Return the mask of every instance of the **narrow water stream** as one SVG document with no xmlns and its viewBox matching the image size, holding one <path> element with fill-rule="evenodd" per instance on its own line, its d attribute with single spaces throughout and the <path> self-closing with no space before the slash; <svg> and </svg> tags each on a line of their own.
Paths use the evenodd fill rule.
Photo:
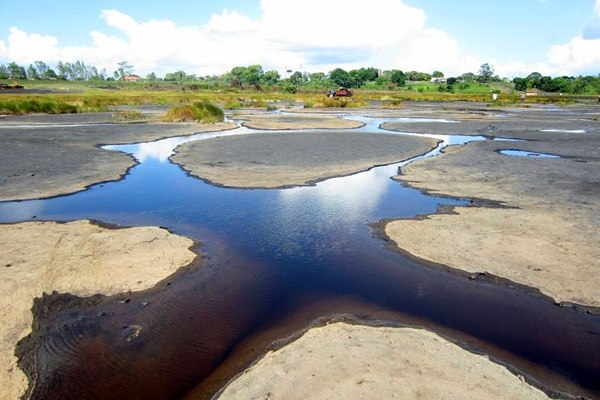
<svg viewBox="0 0 600 400">
<path fill-rule="evenodd" d="M 203 267 L 149 291 L 132 295 L 127 304 L 108 300 L 83 310 L 71 310 L 50 320 L 37 353 L 39 384 L 30 395 L 41 399 L 51 390 L 68 398 L 99 397 L 132 398 L 179 398 L 205 379 L 243 340 L 293 315 L 302 304 L 331 301 L 331 297 L 352 297 L 377 308 L 416 318 L 425 325 L 439 326 L 480 344 L 508 363 L 560 390 L 570 390 L 600 396 L 600 318 L 574 310 L 557 307 L 545 298 L 484 280 L 469 280 L 464 276 L 425 266 L 387 249 L 384 242 L 374 236 L 369 224 L 385 219 L 410 217 L 435 211 L 442 205 L 461 205 L 466 201 L 427 196 L 390 179 L 404 163 L 392 164 L 350 176 L 326 180 L 313 186 L 273 190 L 221 188 L 190 177 L 168 160 L 174 149 L 185 142 L 226 135 L 251 134 L 258 131 L 242 128 L 230 131 L 105 148 L 129 153 L 139 162 L 123 180 L 96 185 L 83 192 L 49 199 L 0 203 L 0 222 L 89 219 L 126 226 L 157 225 L 198 240 L 209 257 Z M 434 135 L 443 143 L 425 156 L 435 156 L 446 145 L 486 139 L 482 137 Z M 122 340 L 130 326 L 142 326 L 145 332 L 134 343 Z M 375 132 L 384 119 L 360 118 L 365 125 L 360 131 Z"/>
</svg>

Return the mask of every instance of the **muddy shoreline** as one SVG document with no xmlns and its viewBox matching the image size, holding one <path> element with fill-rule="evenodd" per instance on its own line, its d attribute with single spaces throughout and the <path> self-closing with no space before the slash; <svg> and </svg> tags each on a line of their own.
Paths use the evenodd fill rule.
<svg viewBox="0 0 600 400">
<path fill-rule="evenodd" d="M 0 201 L 20 200 L 53 197 L 81 191 L 95 184 L 118 180 L 125 176 L 128 170 L 136 164 L 135 160 L 127 154 L 101 149 L 101 145 L 135 143 L 153 141 L 173 136 L 181 136 L 204 132 L 210 132 L 235 128 L 233 124 L 158 123 L 154 122 L 129 124 L 112 123 L 111 114 L 76 114 L 72 115 L 41 115 L 3 117 L 0 122 Z"/>
<path fill-rule="evenodd" d="M 499 121 L 497 116 L 501 115 L 504 119 L 506 114 L 515 112 L 511 110 L 493 110 L 487 109 L 479 105 L 474 107 L 470 105 L 454 104 L 456 105 L 442 105 L 445 109 L 444 117 L 463 121 L 462 127 L 466 129 L 460 134 L 477 135 L 486 135 L 490 137 L 504 137 L 533 140 L 528 142 L 508 142 L 498 145 L 499 142 L 494 142 L 495 146 L 486 143 L 485 150 L 494 152 L 498 147 L 523 148 L 527 148 L 528 150 L 547 151 L 551 150 L 556 147 L 556 143 L 566 144 L 561 149 L 561 154 L 567 159 L 573 161 L 572 166 L 583 165 L 581 166 L 589 167 L 595 163 L 598 149 L 597 145 L 598 141 L 596 115 L 598 114 L 593 107 L 583 109 L 583 117 L 576 118 L 571 115 L 573 112 L 568 109 L 556 111 L 560 114 L 557 118 L 548 118 L 548 110 L 544 109 L 522 111 L 527 117 L 519 117 L 519 121 Z M 225 366 L 229 365 L 229 369 L 226 367 L 222 367 L 207 377 L 205 383 L 190 394 L 190 398 L 205 398 L 209 393 L 213 393 L 220 388 L 232 377 L 232 371 L 237 373 L 246 368 L 246 366 L 267 350 L 273 348 L 270 344 L 277 335 L 267 336 L 260 339 L 260 334 L 257 339 L 250 339 L 247 345 L 240 344 L 236 345 L 246 349 L 246 353 L 240 354 L 240 349 L 230 348 L 226 353 L 232 351 L 234 356 L 224 359 L 214 356 L 213 360 L 225 361 Z M 483 186 L 480 184 L 476 192 L 461 191 L 460 182 L 453 182 L 458 189 L 453 192 L 448 191 L 447 188 L 437 188 L 430 185 L 437 180 L 429 176 L 424 181 L 423 178 L 416 178 L 409 172 L 406 176 L 404 175 L 397 178 L 415 187 L 432 193 L 458 197 L 478 197 L 484 200 L 473 205 L 481 206 L 486 203 L 496 203 L 505 206 L 509 211 L 513 208 L 517 210 L 523 207 L 520 203 L 509 201 L 513 199 L 499 198 L 493 196 L 488 192 L 478 190 Z M 442 259 L 442 261 L 430 259 L 428 254 L 416 254 L 412 251 L 405 249 L 405 246 L 400 243 L 397 245 L 405 252 L 416 259 L 425 260 L 425 264 L 437 266 L 447 270 L 449 268 L 453 273 L 471 278 L 475 281 L 479 281 L 484 280 L 486 284 L 505 286 L 509 288 L 513 286 L 510 279 L 502 278 L 497 279 L 492 275 L 484 271 L 474 271 L 461 272 L 453 266 L 445 267 L 449 264 Z M 307 330 L 306 326 L 316 319 L 319 320 L 319 313 L 328 313 L 316 306 L 317 311 L 311 311 L 303 317 L 299 317 L 295 322 L 284 320 L 274 324 L 270 329 L 275 329 L 275 332 L 290 332 L 289 327 L 295 327 L 292 332 L 296 332 L 294 338 L 298 337 L 298 332 L 303 332 Z M 429 125 L 421 123 L 416 124 L 412 123 L 402 124 L 389 124 L 385 126 L 386 129 L 420 131 L 426 133 L 445 132 L 460 133 L 453 130 L 457 127 L 452 124 L 440 124 L 432 121 Z M 376 114 L 400 116 L 404 115 L 409 116 L 416 116 L 431 117 L 435 115 L 439 116 L 439 111 L 435 109 L 440 105 L 432 104 L 423 104 L 416 106 L 412 109 L 390 111 L 386 110 L 381 111 L 369 110 L 368 114 Z M 574 191 L 568 187 L 564 190 L 570 195 L 563 197 L 580 202 L 585 207 L 592 210 L 597 204 L 598 197 L 594 190 L 594 183 L 590 181 L 590 189 L 582 192 Z M 73 330 L 81 329 L 85 332 L 89 333 L 88 329 L 95 329 L 86 324 L 85 319 L 97 312 L 98 302 L 90 309 L 88 317 L 85 317 L 85 311 L 80 311 L 84 317 L 74 321 L 66 322 Z M 338 314 L 357 312 L 361 307 L 354 301 L 350 301 L 339 306 L 329 310 L 331 316 L 330 319 L 335 320 Z M 58 329 L 60 332 L 61 321 L 59 316 L 59 320 L 55 320 L 44 327 L 40 326 L 38 328 L 43 331 L 46 328 L 44 335 L 52 342 L 52 333 L 47 329 Z M 123 304 L 118 302 L 125 300 L 124 298 L 108 300 L 102 304 L 115 303 L 119 304 L 121 309 L 127 307 L 131 308 L 130 304 L 134 303 L 131 299 L 138 299 L 137 294 L 131 296 L 125 296 L 131 300 Z M 44 304 L 49 304 L 56 300 L 61 304 L 60 295 L 52 295 L 38 301 L 38 309 L 41 310 L 45 307 Z M 84 140 L 92 140 L 84 146 L 76 145 L 77 146 L 68 145 L 55 139 L 54 142 L 60 142 L 59 147 L 64 146 L 70 153 L 74 149 L 82 149 L 95 140 L 93 135 Z M 70 127 L 68 128 L 60 128 L 60 134 L 64 136 L 77 135 L 76 131 L 81 128 Z M 530 286 L 517 284 L 518 290 L 526 293 L 536 292 L 538 289 L 534 286 Z M 26 185 L 14 190 L 15 192 L 28 193 L 28 196 L 35 196 L 35 193 Z M 268 118 L 264 119 L 256 117 L 253 126 L 260 127 L 265 127 L 267 123 Z M 381 318 L 388 324 L 394 325 L 393 321 L 397 320 L 398 316 L 391 317 L 393 313 Z M 376 310 L 363 306 L 363 315 L 378 315 Z M 565 131 L 553 131 L 544 133 L 542 138 L 540 138 L 540 129 L 555 129 L 556 126 Z M 576 388 L 570 388 L 568 384 L 562 383 L 557 386 L 567 391 L 576 392 Z M 598 310 L 594 305 L 586 305 L 584 302 L 584 310 L 595 312 Z M 448 330 L 448 336 L 454 338 L 462 336 L 453 330 Z M 133 132 L 130 127 L 125 127 L 121 134 L 127 136 Z M 244 138 L 236 146 L 244 147 L 248 143 L 244 140 L 253 140 L 250 138 Z M 215 266 L 211 266 L 206 270 L 201 273 L 206 274 L 214 273 Z M 586 215 L 593 225 L 590 226 L 595 226 L 594 213 Z M 242 270 L 235 270 L 234 274 L 239 274 L 236 278 L 236 282 L 241 276 L 245 276 Z M 544 194 L 537 186 L 529 189 L 538 194 Z M 415 322 L 414 326 L 431 326 L 430 323 Z M 544 302 L 547 302 L 551 297 L 545 294 L 535 296 L 544 298 Z M 431 327 L 434 331 L 439 332 L 449 328 L 439 327 Z M 465 168 L 471 160 L 466 160 L 458 168 Z M 480 343 L 472 348 L 481 349 L 486 347 L 485 346 Z M 358 318 L 360 323 L 368 323 L 369 318 L 363 319 Z M 439 160 L 431 159 L 432 165 L 439 165 Z M 396 243 L 398 238 L 393 235 L 387 236 Z M 411 318 L 404 315 L 400 319 L 401 321 L 410 320 Z M 289 126 L 294 127 L 289 122 L 281 121 L 276 121 L 277 124 L 287 123 Z M 129 333 L 127 329 L 121 328 L 117 336 L 122 335 L 124 330 Z M 544 120 L 543 123 L 533 126 L 532 122 Z M 1 129 L 0 132 L 0 139 L 5 140 L 6 138 Z M 564 305 L 570 305 L 569 300 L 558 302 Z M 122 326 L 137 326 L 137 323 L 132 322 Z M 557 395 L 551 391 L 553 390 L 546 387 L 546 393 Z M 246 175 L 245 180 L 251 184 L 253 180 Z M 459 216 L 459 212 L 455 212 L 448 217 L 455 217 Z M 65 305 L 70 304 L 73 299 L 65 299 Z M 232 160 L 240 159 L 240 155 L 238 154 L 233 156 Z M 498 358 L 507 359 L 511 357 L 504 354 Z M 62 190 L 74 190 L 73 187 L 63 187 Z M 420 226 L 419 233 L 415 233 L 413 236 L 418 237 L 422 231 Z M 244 293 L 245 288 L 241 286 L 237 289 Z M 489 353 L 492 354 L 499 349 L 490 349 Z M 414 219 L 424 221 L 428 219 L 423 217 Z M 49 184 L 56 185 L 56 181 L 50 180 Z M 40 175 L 39 179 L 45 180 L 48 178 Z M 159 131 L 153 131 L 152 135 L 158 135 Z M 205 179 L 203 172 L 197 175 Z M 569 179 L 577 179 L 577 173 Z M 115 382 L 117 388 L 123 383 Z M 597 239 L 591 236 L 592 244 Z M 113 163 L 119 169 L 125 165 L 117 165 Z M 591 282 L 597 282 L 596 278 L 591 278 Z M 579 303 L 575 302 L 575 307 L 579 309 Z M 262 186 L 256 183 L 250 187 Z M 116 319 L 110 319 L 115 323 L 119 324 Z M 582 132 L 572 133 L 573 129 Z M 197 127 L 190 127 L 195 131 L 199 128 Z M 140 386 L 138 394 L 142 393 L 142 389 Z M 357 113 L 364 114 L 364 110 L 361 110 Z M 25 349 L 29 346 L 24 344 L 22 348 Z M 99 179 L 99 175 L 97 175 L 92 179 Z M 316 179 L 325 179 L 325 175 Z M 217 180 L 215 180 L 217 183 L 227 185 Z M 114 311 L 114 315 L 118 315 L 119 311 Z M 145 319 L 145 323 L 149 323 L 150 319 Z M 233 331 L 229 331 L 231 335 L 236 335 Z M 13 146 L 11 151 L 19 148 Z M 441 172 L 445 174 L 449 174 L 446 170 Z M 302 166 L 296 166 L 297 169 L 302 169 Z M 277 129 L 281 129 L 282 125 L 278 125 Z M 14 138 L 10 138 L 9 142 L 14 141 Z M 53 323 L 55 328 L 49 328 Z M 515 365 L 520 362 L 515 359 Z M 165 131 L 160 132 L 164 137 Z M 410 170 L 403 169 L 403 173 Z M 222 341 L 220 346 L 226 345 Z M 107 327 L 106 326 L 104 321 L 101 325 Z M 23 350 L 23 354 L 28 353 L 27 351 Z M 585 177 L 586 180 L 594 179 Z M 582 112 L 579 108 L 576 112 Z M 127 161 L 131 164 L 131 158 Z M 223 161 L 219 159 L 213 162 Z M 200 273 L 196 269 L 194 273 Z M 162 284 L 159 288 L 165 288 Z M 278 347 L 282 347 L 281 341 Z M 34 364 L 29 362 L 30 367 Z M 537 208 L 540 205 L 535 203 Z M 234 326 L 237 323 L 231 322 Z M 298 112 L 298 114 L 303 114 L 303 112 Z M 177 131 L 177 126 L 173 128 Z M 118 141 L 114 137 L 112 140 Z M 446 156 L 441 156 L 441 160 Z M 59 157 L 52 162 L 56 162 Z M 118 306 L 113 310 L 118 310 Z M 42 395 L 39 391 L 37 395 Z M 241 170 L 248 169 L 243 167 Z M 524 189 L 521 185 L 520 190 Z M 585 173 L 585 167 L 582 171 Z M 428 230 L 429 226 L 424 228 Z M 65 310 L 71 307 L 67 306 Z M 136 343 L 145 343 L 139 341 Z M 10 168 L 14 168 L 13 164 Z M 476 194 L 478 196 L 470 196 Z M 358 315 L 362 312 L 358 311 Z M 55 317 L 51 317 L 48 321 Z M 465 340 L 473 340 L 468 338 Z M 134 394 L 131 398 L 135 398 Z M 535 386 L 540 386 L 539 383 Z"/>
<path fill-rule="evenodd" d="M 426 138 L 395 136 L 382 133 L 373 133 L 367 134 L 349 131 L 331 133 L 323 132 L 314 132 L 310 131 L 300 134 L 278 133 L 253 134 L 251 138 L 242 135 L 216 138 L 212 140 L 189 143 L 179 147 L 176 154 L 170 158 L 189 174 L 219 186 L 238 188 L 283 188 L 302 185 L 308 185 L 334 177 L 351 175 L 377 166 L 401 161 L 427 152 L 435 147 L 438 141 Z"/>
<path fill-rule="evenodd" d="M 0 332 L 0 359 L 5 367 L 0 374 L 0 381 L 5 398 L 18 398 L 28 385 L 22 371 L 26 371 L 32 383 L 37 375 L 32 357 L 35 357 L 36 339 L 36 330 L 44 330 L 43 326 L 48 320 L 66 311 L 77 314 L 79 310 L 99 305 L 101 297 L 113 294 L 123 302 L 130 292 L 152 287 L 177 272 L 197 268 L 202 258 L 189 250 L 195 243 L 189 239 L 171 234 L 164 229 L 148 227 L 123 228 L 84 221 L 74 221 L 65 223 L 43 222 L 30 222 L 0 225 L 0 235 L 3 245 L 3 251 L 0 255 L 0 287 L 2 294 L 0 312 L 3 322 Z M 14 352 L 16 343 L 24 337 L 34 342 L 28 347 L 17 348 L 17 356 L 22 354 L 19 370 Z"/>
</svg>

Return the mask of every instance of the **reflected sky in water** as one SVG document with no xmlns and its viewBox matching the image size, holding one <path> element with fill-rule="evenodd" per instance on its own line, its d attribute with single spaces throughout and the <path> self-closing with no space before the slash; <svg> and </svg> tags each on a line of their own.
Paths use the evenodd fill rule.
<svg viewBox="0 0 600 400">
<path fill-rule="evenodd" d="M 518 150 L 505 149 L 497 151 L 501 154 L 509 156 L 525 157 L 542 158 L 561 158 L 560 156 L 552 154 L 547 153 L 533 152 L 535 151 Z"/>
<path fill-rule="evenodd" d="M 282 189 L 236 189 L 217 187 L 191 177 L 169 161 L 176 147 L 191 141 L 231 135 L 250 134 L 258 131 L 241 127 L 231 131 L 196 134 L 192 136 L 171 138 L 148 143 L 104 146 L 105 149 L 128 152 L 140 163 L 131 169 L 125 179 L 96 185 L 85 191 L 66 196 L 40 200 L 0 203 L 0 222 L 14 222 L 34 219 L 49 220 L 93 219 L 124 225 L 155 225 L 167 227 L 173 231 L 205 242 L 207 233 L 235 247 L 241 252 L 261 257 L 266 254 L 276 259 L 295 259 L 313 263 L 321 257 L 331 257 L 341 252 L 358 251 L 356 243 L 374 244 L 368 224 L 384 218 L 399 218 L 434 212 L 440 204 L 458 204 L 459 201 L 426 196 L 391 179 L 403 163 L 392 164 L 349 176 L 329 179 L 315 185 Z M 444 145 L 484 139 L 479 137 L 427 135 L 444 142 L 428 155 L 436 155 Z M 398 119 L 354 118 L 366 123 L 359 131 L 370 132 L 385 132 L 377 128 L 381 123 Z"/>
<path fill-rule="evenodd" d="M 203 294 L 213 276 L 186 274 L 181 296 L 169 297 L 168 312 L 221 305 L 224 296 L 231 296 L 230 317 L 261 315 L 274 314 L 274 320 L 291 312 L 297 304 L 317 298 L 330 300 L 319 293 L 339 294 L 361 298 L 382 307 L 420 317 L 479 338 L 527 360 L 547 366 L 553 371 L 568 374 L 592 387 L 597 374 L 592 345 L 598 324 L 587 315 L 557 306 L 545 299 L 476 280 L 472 281 L 440 271 L 423 269 L 396 253 L 383 251 L 383 241 L 374 239 L 369 224 L 384 219 L 409 218 L 419 214 L 434 213 L 441 204 L 463 204 L 463 201 L 427 196 L 392 179 L 407 161 L 379 167 L 349 176 L 329 179 L 312 186 L 277 189 L 233 189 L 214 186 L 189 176 L 169 159 L 175 148 L 183 143 L 220 136 L 259 133 L 242 127 L 235 130 L 168 139 L 143 144 L 110 146 L 104 148 L 130 153 L 138 162 L 122 180 L 95 185 L 82 192 L 50 199 L 0 203 L 0 221 L 93 219 L 125 226 L 148 225 L 160 226 L 202 242 L 208 265 L 216 266 L 216 275 L 239 288 L 246 284 L 254 293 Z M 487 138 L 456 135 L 422 135 L 440 140 L 441 144 L 426 155 L 413 158 L 437 156 L 444 146 Z M 362 132 L 384 132 L 378 128 L 381 123 L 395 119 L 364 118 Z M 186 333 L 204 329 L 204 319 L 194 322 L 191 318 L 183 323 Z M 261 322 L 252 323 L 251 329 L 260 329 Z M 182 308 L 173 308 L 170 302 L 175 300 Z M 549 332 L 541 332 L 538 326 L 545 326 Z M 190 330 L 188 324 L 201 324 Z M 385 132 L 396 135 L 409 133 Z"/>
</svg>

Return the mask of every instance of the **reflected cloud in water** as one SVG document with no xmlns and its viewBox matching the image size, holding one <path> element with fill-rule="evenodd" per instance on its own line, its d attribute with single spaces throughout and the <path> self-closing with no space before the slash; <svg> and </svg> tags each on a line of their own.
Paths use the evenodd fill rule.
<svg viewBox="0 0 600 400">
<path fill-rule="evenodd" d="M 336 221 L 335 223 L 345 223 L 356 222 L 357 218 L 364 222 L 364 216 L 372 214 L 382 196 L 386 193 L 389 184 L 388 179 L 390 175 L 389 168 L 377 168 L 357 174 L 338 178 L 334 178 L 321 182 L 313 187 L 299 187 L 278 191 L 281 202 L 280 212 L 294 214 L 299 208 L 306 207 L 307 203 L 312 203 L 311 208 L 317 208 L 319 213 L 327 215 L 344 215 L 345 221 Z"/>
<path fill-rule="evenodd" d="M 164 139 L 151 142 L 139 143 L 123 145 L 108 145 L 102 146 L 103 149 L 128 153 L 141 163 L 152 160 L 158 161 L 162 163 L 168 162 L 171 155 L 173 155 L 177 147 L 183 144 L 194 141 L 210 139 L 221 136 L 225 136 L 247 134 L 251 131 L 241 127 L 227 131 L 199 133 L 190 136 L 174 137 Z"/>
</svg>

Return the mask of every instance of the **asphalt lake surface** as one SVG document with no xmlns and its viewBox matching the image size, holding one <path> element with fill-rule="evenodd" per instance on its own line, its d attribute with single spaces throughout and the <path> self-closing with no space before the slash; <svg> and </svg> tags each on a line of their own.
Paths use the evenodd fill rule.
<svg viewBox="0 0 600 400">
<path fill-rule="evenodd" d="M 472 276 L 422 264 L 390 249 L 371 225 L 386 219 L 405 218 L 436 212 L 440 207 L 465 204 L 469 201 L 428 196 L 391 179 L 404 163 L 378 167 L 350 176 L 325 180 L 312 186 L 268 190 L 219 188 L 187 175 L 168 159 L 175 147 L 188 141 L 232 134 L 251 134 L 255 131 L 240 127 L 238 130 L 108 148 L 132 154 L 139 161 L 123 180 L 96 185 L 76 194 L 46 199 L 0 203 L 0 222 L 89 219 L 122 226 L 157 225 L 199 241 L 199 249 L 207 255 L 201 268 L 190 268 L 158 284 L 153 290 L 110 297 L 98 296 L 81 302 L 70 295 L 53 294 L 35 302 L 34 333 L 17 347 L 24 369 L 36 377 L 36 385 L 30 388 L 30 398 L 180 398 L 209 377 L 240 345 L 268 330 L 288 320 L 301 308 L 342 298 L 330 313 L 352 313 L 342 299 L 352 299 L 397 316 L 385 324 L 417 323 L 452 336 L 469 348 L 487 353 L 525 375 L 531 381 L 554 395 L 561 391 L 600 398 L 600 322 L 598 317 L 573 308 L 557 307 L 549 298 L 491 277 Z M 442 146 L 486 139 L 484 137 L 437 136 L 443 143 L 428 155 L 438 154 Z M 365 132 L 378 131 L 379 124 L 387 120 L 363 118 Z M 368 323 L 382 323 L 375 316 L 363 313 L 355 317 Z M 298 317 L 306 322 L 323 316 L 317 313 Z M 218 387 L 208 387 L 205 392 L 212 395 Z"/>
</svg>

